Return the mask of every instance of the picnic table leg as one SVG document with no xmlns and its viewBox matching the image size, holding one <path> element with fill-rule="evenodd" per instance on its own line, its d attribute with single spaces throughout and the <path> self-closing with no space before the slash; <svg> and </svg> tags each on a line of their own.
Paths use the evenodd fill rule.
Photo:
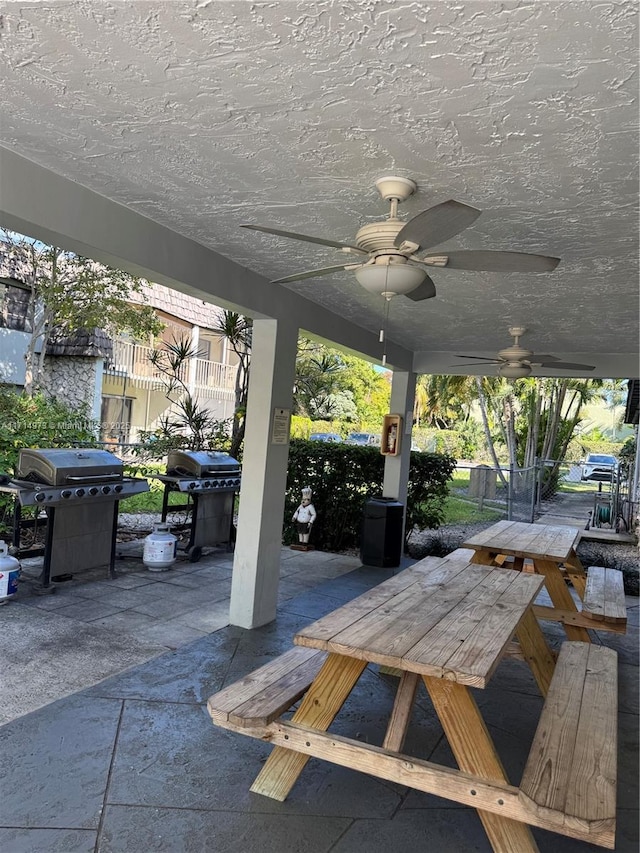
<svg viewBox="0 0 640 853">
<path fill-rule="evenodd" d="M 493 566 L 494 564 L 494 556 L 488 551 L 484 549 L 477 549 L 474 553 L 470 560 L 470 564 L 476 564 L 480 565 Z"/>
<path fill-rule="evenodd" d="M 314 728 L 320 731 L 326 731 L 342 706 L 367 665 L 366 661 L 334 654 L 330 654 L 292 717 L 292 721 Z M 277 745 L 271 753 L 250 789 L 253 793 L 258 793 L 280 801 L 285 799 L 301 773 L 310 756 Z"/>
<path fill-rule="evenodd" d="M 418 674 L 412 672 L 404 671 L 400 679 L 390 719 L 382 746 L 386 749 L 397 752 L 401 751 L 403 746 L 412 711 L 419 678 Z"/>
<path fill-rule="evenodd" d="M 469 688 L 452 681 L 422 676 L 460 770 L 494 781 L 509 782 L 490 735 L 482 718 Z M 538 853 L 538 848 L 528 825 L 493 813 L 477 810 L 495 853 Z"/>
<path fill-rule="evenodd" d="M 531 670 L 543 696 L 546 698 L 555 668 L 555 655 L 549 647 L 539 624 L 531 608 L 529 608 L 521 620 L 516 630 L 516 635 L 525 659 Z"/>
<path fill-rule="evenodd" d="M 583 601 L 585 595 L 587 575 L 583 565 L 576 553 L 573 551 L 565 561 L 566 572 L 569 577 L 581 600 Z"/>
<path fill-rule="evenodd" d="M 535 559 L 534 564 L 537 572 L 545 576 L 545 585 L 555 608 L 567 611 L 578 612 L 577 608 L 558 566 L 555 562 L 545 560 Z M 590 643 L 591 639 L 586 628 L 563 623 L 568 640 L 576 640 Z"/>
</svg>

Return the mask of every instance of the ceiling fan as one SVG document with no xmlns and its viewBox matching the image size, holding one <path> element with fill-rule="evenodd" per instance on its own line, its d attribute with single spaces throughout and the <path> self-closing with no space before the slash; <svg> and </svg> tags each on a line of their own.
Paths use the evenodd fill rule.
<svg viewBox="0 0 640 853">
<path fill-rule="evenodd" d="M 420 301 L 434 297 L 436 293 L 435 285 L 424 267 L 500 272 L 550 272 L 559 264 L 559 258 L 527 253 L 477 250 L 430 253 L 419 257 L 416 253 L 442 243 L 470 226 L 480 214 L 480 210 L 454 200 L 447 201 L 423 211 L 406 222 L 398 218 L 398 205 L 416 191 L 418 185 L 410 179 L 386 175 L 376 181 L 375 185 L 382 198 L 391 202 L 388 219 L 366 225 L 357 232 L 354 243 L 350 244 L 259 225 L 244 224 L 240 227 L 275 235 L 332 247 L 358 258 L 358 262 L 339 265 L 297 273 L 274 280 L 274 283 L 285 283 L 327 275 L 338 271 L 353 270 L 359 283 L 367 290 L 389 299 L 398 294 L 407 295 L 412 301 Z"/>
<path fill-rule="evenodd" d="M 525 333 L 526 329 L 522 327 L 509 327 L 509 333 L 514 339 L 513 344 L 509 347 L 499 351 L 496 358 L 492 359 L 478 356 L 461 355 L 457 357 L 475 360 L 478 365 L 498 365 L 497 372 L 501 377 L 514 379 L 526 377 L 531 374 L 533 366 L 564 370 L 594 370 L 595 366 L 576 363 L 564 362 L 552 355 L 538 355 L 521 347 L 518 339 Z"/>
</svg>

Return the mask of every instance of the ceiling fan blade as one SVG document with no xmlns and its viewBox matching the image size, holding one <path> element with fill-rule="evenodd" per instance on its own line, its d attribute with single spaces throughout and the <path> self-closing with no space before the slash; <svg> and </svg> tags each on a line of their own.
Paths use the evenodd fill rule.
<svg viewBox="0 0 640 853">
<path fill-rule="evenodd" d="M 410 299 L 413 301 L 422 301 L 436 296 L 436 289 L 434 283 L 430 277 L 426 276 L 425 281 L 413 290 L 405 294 Z"/>
<path fill-rule="evenodd" d="M 472 224 L 480 214 L 479 210 L 454 200 L 449 200 L 426 210 L 416 215 L 405 224 L 396 237 L 394 245 L 398 249 L 404 241 L 408 241 L 425 248 L 439 244 L 461 232 Z"/>
<path fill-rule="evenodd" d="M 535 360 L 530 362 L 533 366 L 540 366 L 555 369 L 578 370 L 595 370 L 595 366 L 576 363 L 565 362 L 556 360 L 548 362 Z"/>
<path fill-rule="evenodd" d="M 338 271 L 342 271 L 354 267 L 354 264 L 341 265 L 307 271 L 280 278 L 272 281 L 272 283 L 286 283 L 330 274 Z"/>
<path fill-rule="evenodd" d="M 476 363 L 478 364 L 473 365 L 460 363 L 461 364 L 453 364 L 449 367 L 469 367 L 467 368 L 474 367 L 484 365 L 489 365 L 494 366 L 500 363 L 496 361 L 480 361 Z"/>
<path fill-rule="evenodd" d="M 299 240 L 340 249 L 345 248 L 356 251 L 359 254 L 369 254 L 356 246 L 352 245 L 301 234 L 262 226 L 246 224 L 242 224 L 240 227 L 265 233 Z"/>
<path fill-rule="evenodd" d="M 502 359 L 491 359 L 487 360 L 487 357 L 478 357 L 474 356 L 457 354 L 456 357 L 478 360 L 482 361 L 484 363 L 491 363 L 500 364 L 502 361 Z"/>
<path fill-rule="evenodd" d="M 445 269 L 451 269 L 500 272 L 549 272 L 555 269 L 560 261 L 558 258 L 528 253 L 477 250 L 455 251 L 445 253 L 448 259 Z M 427 255 L 423 260 L 427 260 L 431 256 Z"/>
</svg>

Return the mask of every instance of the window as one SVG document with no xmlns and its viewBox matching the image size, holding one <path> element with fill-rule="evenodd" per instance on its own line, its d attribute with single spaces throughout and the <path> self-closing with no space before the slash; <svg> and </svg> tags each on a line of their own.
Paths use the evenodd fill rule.
<svg viewBox="0 0 640 853">
<path fill-rule="evenodd" d="M 110 443 L 127 443 L 130 436 L 133 398 L 118 396 L 103 396 L 101 410 L 101 440 Z"/>
<path fill-rule="evenodd" d="M 11 284 L 6 281 L 0 281 L 0 327 L 25 332 L 31 332 L 32 328 L 28 316 L 30 296 L 30 290 L 23 287 Z"/>
</svg>

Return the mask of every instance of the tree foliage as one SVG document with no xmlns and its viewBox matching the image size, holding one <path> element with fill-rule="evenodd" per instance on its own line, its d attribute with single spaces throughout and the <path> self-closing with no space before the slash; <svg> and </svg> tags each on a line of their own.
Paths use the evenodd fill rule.
<svg viewBox="0 0 640 853">
<path fill-rule="evenodd" d="M 155 430 L 139 432 L 140 445 L 135 452 L 141 459 L 160 459 L 173 449 L 205 450 L 210 449 L 225 449 L 230 446 L 227 423 L 214 418 L 191 394 L 188 383 L 188 372 L 189 362 L 198 355 L 187 337 L 175 337 L 170 341 L 163 341 L 159 347 L 151 351 L 149 359 L 164 383 L 167 398 L 173 406 L 170 414 L 160 418 L 159 426 Z"/>
<path fill-rule="evenodd" d="M 251 356 L 252 334 L 253 328 L 251 319 L 245 317 L 233 311 L 223 310 L 217 325 L 211 328 L 213 332 L 226 339 L 232 348 L 238 360 L 235 387 L 235 408 L 232 422 L 230 451 L 231 457 L 240 458 L 244 438 L 246 413 Z"/>
<path fill-rule="evenodd" d="M 553 464 L 545 468 L 546 481 L 543 485 L 543 496 L 554 491 L 560 467 L 566 455 L 568 446 L 577 429 L 584 404 L 598 394 L 603 380 L 564 378 L 528 378 L 511 381 L 496 377 L 457 377 L 441 376 L 428 378 L 425 386 L 429 391 L 439 417 L 449 423 L 455 422 L 455 406 L 452 401 L 457 399 L 462 409 L 462 416 L 466 419 L 469 406 L 475 402 L 479 407 L 487 449 L 499 476 L 505 480 L 500 463 L 498 447 L 505 448 L 509 467 L 516 470 L 533 466 L 536 458 L 553 460 Z"/>
<path fill-rule="evenodd" d="M 37 389 L 42 377 L 47 344 L 52 335 L 65 336 L 81 330 L 102 329 L 111 334 L 127 330 L 136 338 L 159 333 L 163 326 L 150 306 L 131 303 L 132 296 L 143 294 L 141 280 L 123 272 L 55 247 L 48 246 L 11 231 L 3 230 L 0 234 L 0 251 L 3 256 L 3 265 L 13 272 L 14 277 L 29 288 L 28 320 L 31 336 L 26 355 L 27 366 L 25 392 L 30 394 Z"/>
<path fill-rule="evenodd" d="M 298 347 L 294 401 L 294 413 L 315 420 L 333 420 L 340 419 L 357 425 L 372 422 L 379 422 L 388 410 L 390 394 L 390 387 L 387 375 L 376 371 L 370 363 L 302 337 Z"/>
</svg>

